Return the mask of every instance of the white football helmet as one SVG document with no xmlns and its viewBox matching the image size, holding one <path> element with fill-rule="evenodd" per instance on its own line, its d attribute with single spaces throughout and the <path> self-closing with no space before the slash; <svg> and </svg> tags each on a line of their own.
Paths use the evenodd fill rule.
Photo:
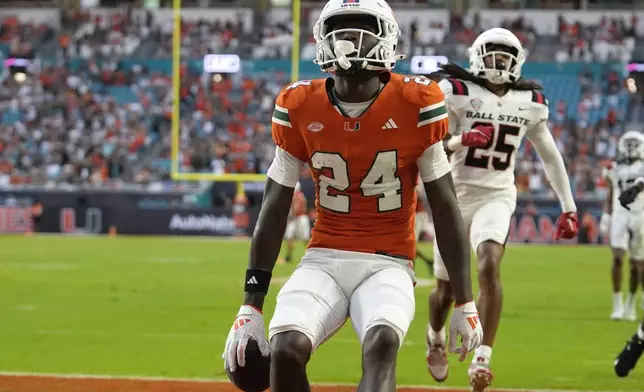
<svg viewBox="0 0 644 392">
<path fill-rule="evenodd" d="M 509 30 L 502 28 L 492 28 L 480 34 L 469 49 L 469 57 L 470 71 L 475 75 L 483 78 L 494 84 L 502 84 L 514 82 L 520 78 L 522 67 L 526 60 L 525 52 L 519 39 Z M 505 69 L 496 69 L 497 60 L 496 57 L 501 55 L 510 58 L 509 64 L 505 64 Z M 502 45 L 509 48 L 510 52 L 502 50 L 490 50 L 489 45 Z M 490 58 L 488 63 L 491 67 L 486 66 L 486 58 Z"/>
<path fill-rule="evenodd" d="M 644 159 L 644 135 L 636 131 L 628 131 L 621 136 L 618 142 L 618 150 L 620 154 L 623 158 L 634 159 Z"/>
<path fill-rule="evenodd" d="M 358 69 L 380 71 L 388 71 L 394 68 L 396 60 L 404 59 L 405 55 L 396 55 L 400 30 L 391 8 L 385 0 L 328 0 L 313 28 L 313 33 L 316 43 L 316 62 L 324 72 L 334 73 L 340 68 L 346 70 L 357 64 Z M 359 28 L 344 28 L 331 31 L 328 23 L 331 18 L 346 15 L 363 15 L 375 17 L 379 29 L 375 33 Z M 378 42 L 370 51 L 361 57 L 364 35 L 375 37 Z M 353 42 L 337 38 L 339 34 L 348 32 L 359 33 L 359 38 L 357 49 Z"/>
</svg>

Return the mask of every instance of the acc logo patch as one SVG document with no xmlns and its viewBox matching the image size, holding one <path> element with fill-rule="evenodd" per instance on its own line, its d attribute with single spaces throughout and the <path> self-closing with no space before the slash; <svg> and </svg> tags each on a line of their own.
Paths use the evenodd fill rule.
<svg viewBox="0 0 644 392">
<path fill-rule="evenodd" d="M 307 129 L 312 132 L 319 132 L 324 129 L 324 125 L 321 123 L 316 121 L 309 124 Z"/>
</svg>

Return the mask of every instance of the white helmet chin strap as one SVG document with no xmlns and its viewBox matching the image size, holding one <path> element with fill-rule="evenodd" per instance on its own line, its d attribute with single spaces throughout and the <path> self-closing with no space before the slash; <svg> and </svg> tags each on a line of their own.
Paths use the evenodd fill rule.
<svg viewBox="0 0 644 392">
<path fill-rule="evenodd" d="M 347 56 L 356 52 L 355 46 L 352 41 L 344 40 L 336 40 L 334 46 L 334 50 L 338 64 L 341 67 L 346 70 L 351 69 L 351 62 L 347 58 Z"/>
</svg>

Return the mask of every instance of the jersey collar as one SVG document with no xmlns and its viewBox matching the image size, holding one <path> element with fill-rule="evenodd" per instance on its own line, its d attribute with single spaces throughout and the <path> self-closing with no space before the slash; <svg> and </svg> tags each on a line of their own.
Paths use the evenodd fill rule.
<svg viewBox="0 0 644 392">
<path fill-rule="evenodd" d="M 332 106 L 344 117 L 348 118 L 352 118 L 342 108 L 333 90 L 334 84 L 334 79 L 330 77 L 325 80 L 325 87 L 328 99 Z M 365 109 L 358 117 L 360 117 L 365 114 L 378 99 L 383 90 L 385 89 L 390 79 L 391 75 L 387 72 L 380 75 L 381 82 L 385 84 L 384 85 L 376 96 Z"/>
</svg>

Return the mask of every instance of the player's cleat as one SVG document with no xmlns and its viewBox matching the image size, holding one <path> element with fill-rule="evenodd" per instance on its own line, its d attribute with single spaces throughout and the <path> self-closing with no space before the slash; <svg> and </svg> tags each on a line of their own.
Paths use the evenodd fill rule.
<svg viewBox="0 0 644 392">
<path fill-rule="evenodd" d="M 613 307 L 613 311 L 611 314 L 610 319 L 613 320 L 621 320 L 624 316 L 624 310 L 623 306 L 619 305 L 621 306 L 615 306 Z"/>
<path fill-rule="evenodd" d="M 469 380 L 472 387 L 472 392 L 484 392 L 491 384 L 493 380 L 493 375 L 490 369 L 489 363 L 482 358 L 478 362 L 470 364 L 468 371 Z"/>
<path fill-rule="evenodd" d="M 636 308 L 634 301 L 631 301 L 629 304 L 627 301 L 627 304 L 624 309 L 623 316 L 622 314 L 622 319 L 628 321 L 636 321 L 637 317 Z"/>
<path fill-rule="evenodd" d="M 427 342 L 427 349 L 426 354 L 427 364 L 429 372 L 434 379 L 438 382 L 442 382 L 446 380 L 448 375 L 448 363 L 445 346 L 438 344 L 432 345 L 428 337 Z"/>
<path fill-rule="evenodd" d="M 615 373 L 620 377 L 626 377 L 636 365 L 644 350 L 644 340 L 640 339 L 637 334 L 635 334 L 616 358 L 614 365 Z"/>
</svg>

